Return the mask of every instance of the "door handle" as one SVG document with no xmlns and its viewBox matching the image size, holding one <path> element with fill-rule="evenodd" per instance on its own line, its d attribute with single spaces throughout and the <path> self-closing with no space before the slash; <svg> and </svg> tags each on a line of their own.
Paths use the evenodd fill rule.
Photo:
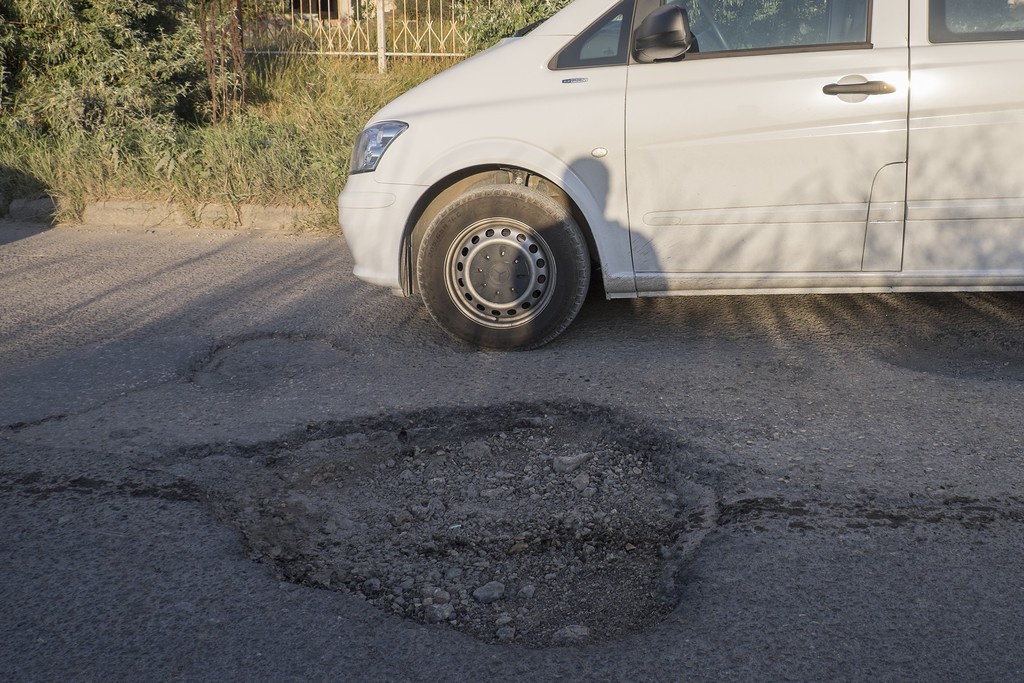
<svg viewBox="0 0 1024 683">
<path fill-rule="evenodd" d="M 833 83 L 823 86 L 823 94 L 836 96 L 841 95 L 877 95 L 894 93 L 896 90 L 895 86 L 883 81 L 868 81 L 859 83 Z"/>
</svg>

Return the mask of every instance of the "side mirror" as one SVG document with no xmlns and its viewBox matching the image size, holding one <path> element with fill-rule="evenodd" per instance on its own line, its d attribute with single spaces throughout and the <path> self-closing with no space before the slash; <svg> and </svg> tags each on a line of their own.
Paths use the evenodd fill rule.
<svg viewBox="0 0 1024 683">
<path fill-rule="evenodd" d="M 640 24 L 636 31 L 634 41 L 634 56 L 640 63 L 650 63 L 655 61 L 678 58 L 692 48 L 693 38 L 686 10 L 677 5 L 665 5 L 650 13 Z"/>
</svg>

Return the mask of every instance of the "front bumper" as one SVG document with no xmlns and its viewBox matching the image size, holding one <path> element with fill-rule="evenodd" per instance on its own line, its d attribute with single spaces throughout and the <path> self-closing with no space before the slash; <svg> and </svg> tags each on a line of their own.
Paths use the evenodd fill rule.
<svg viewBox="0 0 1024 683">
<path fill-rule="evenodd" d="M 425 191 L 425 186 L 376 183 L 373 172 L 351 175 L 338 199 L 339 223 L 355 262 L 354 273 L 361 280 L 402 292 L 401 264 L 402 239 L 414 207 Z"/>
</svg>

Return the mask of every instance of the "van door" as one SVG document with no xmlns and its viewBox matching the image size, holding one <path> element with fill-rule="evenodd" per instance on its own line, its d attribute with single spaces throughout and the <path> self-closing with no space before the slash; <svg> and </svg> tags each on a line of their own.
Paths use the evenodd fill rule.
<svg viewBox="0 0 1024 683">
<path fill-rule="evenodd" d="M 626 110 L 627 183 L 631 244 L 640 293 L 735 287 L 745 273 L 757 275 L 740 287 L 786 287 L 814 272 L 816 283 L 841 273 L 848 279 L 865 265 L 865 242 L 871 245 L 870 270 L 899 271 L 905 186 L 908 40 L 907 0 L 671 0 L 686 8 L 698 44 L 680 60 L 629 65 Z M 874 216 L 884 229 L 868 234 L 868 212 L 876 177 L 879 206 L 891 208 Z"/>
<path fill-rule="evenodd" d="M 904 270 L 913 277 L 934 279 L 941 284 L 984 284 L 978 277 L 1020 277 L 1024 272 L 1024 0 L 915 0 L 913 5 L 911 67 L 913 82 L 910 124 L 907 229 Z"/>
</svg>

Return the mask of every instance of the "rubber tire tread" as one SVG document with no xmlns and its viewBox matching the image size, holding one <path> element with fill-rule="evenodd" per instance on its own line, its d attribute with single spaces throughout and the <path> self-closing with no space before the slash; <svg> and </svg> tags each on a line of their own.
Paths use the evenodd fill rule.
<svg viewBox="0 0 1024 683">
<path fill-rule="evenodd" d="M 550 197 L 536 190 L 518 185 L 502 184 L 475 188 L 460 196 L 439 212 L 426 231 L 417 258 L 417 279 L 425 306 L 436 323 L 453 337 L 481 348 L 497 350 L 529 350 L 545 345 L 562 333 L 574 319 L 584 303 L 589 287 L 591 273 L 589 252 L 584 235 L 569 211 Z M 555 283 L 549 303 L 536 319 L 519 327 L 495 329 L 480 325 L 462 313 L 450 298 L 445 282 L 444 265 L 447 252 L 458 235 L 468 226 L 486 218 L 509 218 L 523 222 L 543 237 L 551 250 L 556 272 Z"/>
</svg>

